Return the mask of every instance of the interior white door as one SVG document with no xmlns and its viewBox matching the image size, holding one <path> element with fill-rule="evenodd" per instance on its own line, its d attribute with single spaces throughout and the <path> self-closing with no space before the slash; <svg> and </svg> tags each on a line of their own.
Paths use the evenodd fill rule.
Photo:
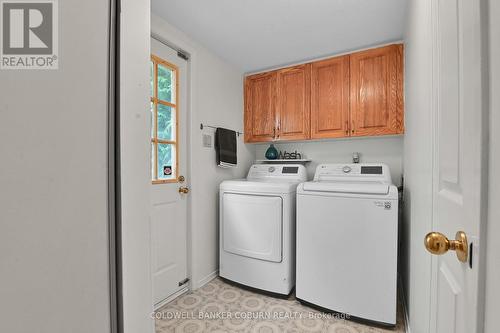
<svg viewBox="0 0 500 333">
<path fill-rule="evenodd" d="M 152 134 L 151 175 L 152 173 L 150 219 L 153 292 L 153 303 L 157 305 L 169 297 L 187 288 L 187 201 L 189 188 L 187 186 L 187 102 L 187 61 L 178 56 L 176 51 L 152 37 L 151 42 L 152 63 L 151 68 L 152 83 L 151 94 L 151 120 Z M 184 176 L 184 181 L 178 177 Z M 187 192 L 182 194 L 181 189 Z"/>
<path fill-rule="evenodd" d="M 480 318 L 478 312 L 482 308 L 478 302 L 479 288 L 479 264 L 481 204 L 482 198 L 481 178 L 484 171 L 482 142 L 484 106 L 482 102 L 481 45 L 481 21 L 480 0 L 439 0 L 434 2 L 434 65 L 434 91 L 436 95 L 436 119 L 434 129 L 434 154 L 433 227 L 435 231 L 440 232 L 452 240 L 458 231 L 463 231 L 467 237 L 467 259 L 463 262 L 459 261 L 454 251 L 433 258 L 433 278 L 431 290 L 431 332 L 440 333 L 472 333 L 479 332 Z M 440 245 L 446 246 L 446 242 L 441 241 Z"/>
</svg>

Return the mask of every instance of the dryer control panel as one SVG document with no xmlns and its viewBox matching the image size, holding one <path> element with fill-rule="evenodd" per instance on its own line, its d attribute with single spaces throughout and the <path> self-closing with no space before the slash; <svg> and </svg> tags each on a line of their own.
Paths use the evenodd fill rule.
<svg viewBox="0 0 500 333">
<path fill-rule="evenodd" d="M 255 164 L 250 167 L 248 174 L 247 179 L 252 180 L 258 179 L 260 180 L 265 179 L 281 181 L 291 181 L 298 182 L 307 181 L 307 175 L 305 167 L 303 165 L 291 164 L 276 164 L 272 165 L 264 164 Z"/>
</svg>

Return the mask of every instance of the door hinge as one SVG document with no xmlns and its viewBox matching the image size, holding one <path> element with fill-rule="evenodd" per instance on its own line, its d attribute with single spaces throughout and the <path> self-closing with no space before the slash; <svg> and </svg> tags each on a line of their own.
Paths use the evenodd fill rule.
<svg viewBox="0 0 500 333">
<path fill-rule="evenodd" d="M 178 50 L 177 53 L 178 57 L 179 57 L 187 61 L 189 60 L 189 55 L 186 53 L 180 50 Z"/>
<path fill-rule="evenodd" d="M 189 282 L 190 280 L 189 278 L 185 278 L 185 279 L 180 281 L 178 284 L 178 286 L 181 286 Z"/>
</svg>

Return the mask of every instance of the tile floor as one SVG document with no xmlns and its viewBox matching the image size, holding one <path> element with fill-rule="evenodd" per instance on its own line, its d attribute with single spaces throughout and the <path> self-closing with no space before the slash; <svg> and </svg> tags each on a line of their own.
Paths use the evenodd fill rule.
<svg viewBox="0 0 500 333">
<path fill-rule="evenodd" d="M 293 295 L 286 299 L 280 299 L 249 291 L 227 283 L 220 279 L 216 278 L 198 290 L 183 295 L 159 309 L 156 313 L 156 333 L 179 332 L 258 332 L 263 333 L 286 332 L 292 333 L 307 332 L 352 333 L 406 332 L 402 312 L 402 308 L 398 305 L 398 317 L 396 327 L 391 329 L 375 327 L 340 318 L 340 315 L 326 314 L 300 304 Z"/>
</svg>

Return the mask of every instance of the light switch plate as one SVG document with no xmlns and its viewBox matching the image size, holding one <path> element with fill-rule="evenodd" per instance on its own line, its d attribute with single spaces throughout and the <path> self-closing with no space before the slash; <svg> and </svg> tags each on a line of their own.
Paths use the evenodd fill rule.
<svg viewBox="0 0 500 333">
<path fill-rule="evenodd" d="M 202 135 L 203 146 L 208 148 L 212 147 L 212 139 L 211 135 L 205 134 Z"/>
</svg>

